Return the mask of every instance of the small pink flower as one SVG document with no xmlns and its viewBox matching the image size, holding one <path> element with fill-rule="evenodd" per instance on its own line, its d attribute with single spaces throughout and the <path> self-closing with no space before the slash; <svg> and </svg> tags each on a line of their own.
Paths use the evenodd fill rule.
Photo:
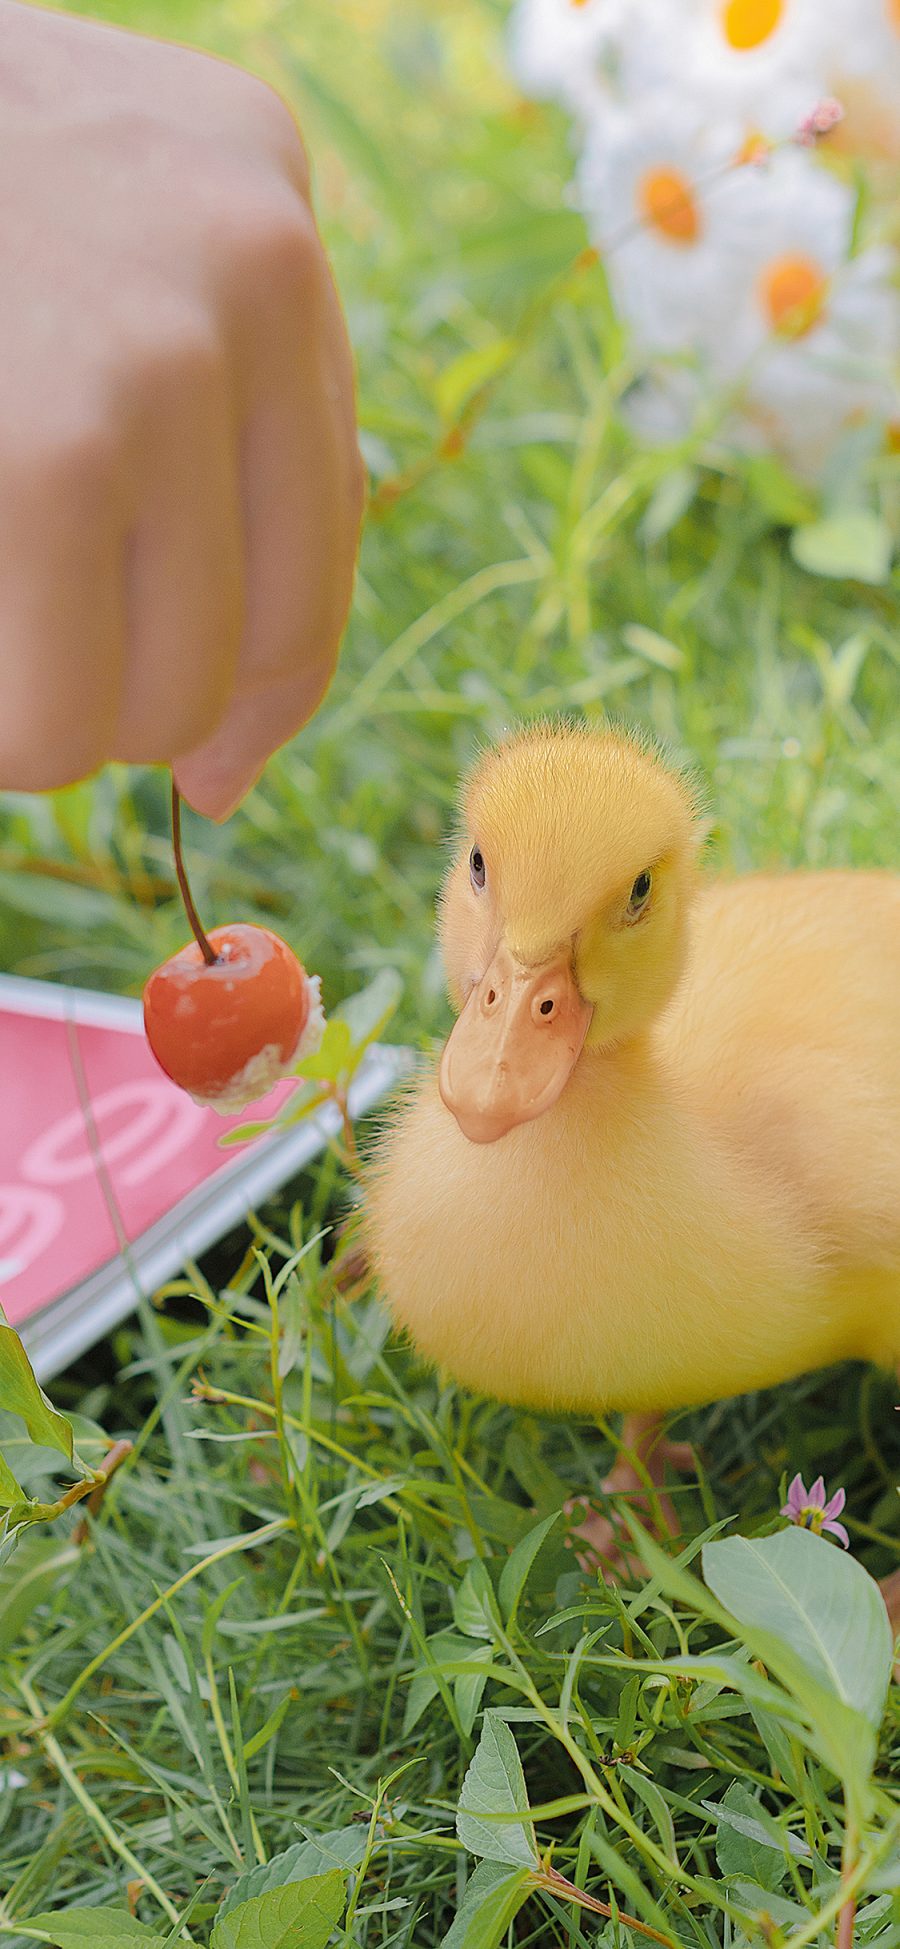
<svg viewBox="0 0 900 1949">
<path fill-rule="evenodd" d="M 840 101 L 833 97 L 828 97 L 819 101 L 801 122 L 795 132 L 794 141 L 801 146 L 809 147 L 828 134 L 844 119 L 845 111 Z"/>
<path fill-rule="evenodd" d="M 849 1538 L 846 1529 L 837 1519 L 843 1511 L 846 1499 L 845 1490 L 841 1486 L 827 1501 L 823 1476 L 819 1476 L 808 1490 L 798 1472 L 789 1486 L 787 1502 L 782 1507 L 780 1513 L 793 1523 L 819 1533 L 828 1532 L 835 1536 L 845 1549 L 849 1547 Z"/>
</svg>

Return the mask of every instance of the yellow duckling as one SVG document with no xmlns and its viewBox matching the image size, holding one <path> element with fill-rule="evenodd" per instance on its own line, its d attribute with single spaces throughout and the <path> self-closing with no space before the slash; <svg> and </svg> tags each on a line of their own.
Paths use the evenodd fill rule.
<svg viewBox="0 0 900 1949">
<path fill-rule="evenodd" d="M 767 1385 L 846 1357 L 893 1365 L 900 1356 L 900 878 L 882 872 L 795 872 L 705 883 L 697 873 L 702 834 L 694 791 L 641 741 L 614 730 L 544 725 L 512 737 L 482 758 L 463 795 L 463 842 L 441 897 L 441 938 L 457 1019 L 438 1069 L 423 1076 L 386 1138 L 370 1187 L 369 1243 L 392 1314 L 426 1356 L 475 1389 L 544 1410 L 639 1412 L 631 1431 L 646 1451 L 651 1416 Z"/>
</svg>

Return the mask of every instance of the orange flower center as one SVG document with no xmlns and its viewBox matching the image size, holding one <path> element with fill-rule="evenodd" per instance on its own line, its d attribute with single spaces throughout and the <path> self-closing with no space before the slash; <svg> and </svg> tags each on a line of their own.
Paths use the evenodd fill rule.
<svg viewBox="0 0 900 1949">
<path fill-rule="evenodd" d="M 640 215 L 645 222 L 669 241 L 678 245 L 691 245 L 697 241 L 701 230 L 701 216 L 691 184 L 681 171 L 669 168 L 660 168 L 645 172 L 638 185 L 637 200 Z"/>
<path fill-rule="evenodd" d="M 783 14 L 784 0 L 727 0 L 722 12 L 722 26 L 727 41 L 735 51 L 747 51 L 757 47 L 769 38 L 779 25 Z M 899 0 L 890 0 L 890 4 L 897 5 Z"/>
<path fill-rule="evenodd" d="M 785 337 L 798 338 L 810 331 L 822 313 L 827 290 L 827 280 L 822 270 L 812 259 L 800 254 L 788 254 L 772 261 L 765 269 L 760 280 L 760 292 L 763 308 L 774 331 Z"/>
</svg>

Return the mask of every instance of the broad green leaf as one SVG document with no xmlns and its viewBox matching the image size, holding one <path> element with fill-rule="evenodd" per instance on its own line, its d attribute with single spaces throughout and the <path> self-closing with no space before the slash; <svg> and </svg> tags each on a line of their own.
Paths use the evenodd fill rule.
<svg viewBox="0 0 900 1949">
<path fill-rule="evenodd" d="M 515 1546 L 505 1564 L 499 1580 L 498 1593 L 502 1612 L 508 1623 L 513 1622 L 530 1572 L 545 1539 L 558 1520 L 559 1512 L 555 1512 L 527 1532 Z"/>
<path fill-rule="evenodd" d="M 483 1563 L 478 1557 L 469 1564 L 461 1584 L 454 1593 L 453 1610 L 455 1627 L 466 1636 L 488 1640 L 493 1636 L 491 1617 L 494 1607 L 493 1592 L 489 1576 Z"/>
<path fill-rule="evenodd" d="M 797 1902 L 781 1894 L 773 1892 L 749 1880 L 738 1879 L 729 1887 L 729 1896 L 733 1903 L 747 1915 L 768 1919 L 769 1924 L 775 1923 L 788 1930 L 801 1926 L 809 1920 L 809 1913 Z M 770 1926 L 760 1933 L 764 1939 L 770 1939 L 772 1932 Z"/>
<path fill-rule="evenodd" d="M 24 1491 L 1 1454 L 0 1455 L 0 1510 L 10 1510 L 22 1502 Z"/>
<path fill-rule="evenodd" d="M 25 1494 L 39 1494 L 45 1490 L 47 1478 L 67 1473 L 67 1462 L 56 1448 L 37 1443 L 32 1439 L 17 1416 L 0 1408 L 0 1452 Z M 75 1453 L 79 1461 L 97 1468 L 110 1447 L 110 1436 L 97 1424 L 78 1414 L 68 1414 L 67 1418 L 72 1432 Z"/>
<path fill-rule="evenodd" d="M 164 1935 L 153 1931 L 133 1916 L 127 1909 L 111 1906 L 96 1906 L 40 1913 L 23 1918 L 23 1927 L 44 1932 L 58 1949 L 161 1949 L 166 1939 Z"/>
<path fill-rule="evenodd" d="M 0 1326 L 0 1401 L 4 1409 L 20 1416 L 34 1442 L 55 1449 L 73 1463 L 73 1437 L 70 1422 L 53 1408 L 37 1382 L 20 1339 L 12 1327 L 4 1324 Z"/>
<path fill-rule="evenodd" d="M 771 1833 L 765 1824 L 771 1818 L 741 1781 L 732 1781 L 720 1803 L 702 1801 L 702 1805 L 717 1824 L 715 1848 L 718 1866 L 724 1877 L 743 1877 L 772 1891 L 780 1886 L 788 1869 L 786 1850 L 794 1838 Z M 796 1843 L 792 1851 L 808 1857 L 810 1851 L 805 1843 L 799 1848 Z"/>
<path fill-rule="evenodd" d="M 716 1596 L 741 1624 L 765 1630 L 790 1648 L 814 1679 L 877 1728 L 881 1722 L 892 1666 L 892 1640 L 885 1604 L 873 1579 L 854 1558 L 835 1545 L 805 1529 L 791 1526 L 764 1539 L 730 1537 L 705 1545 L 702 1555 L 704 1577 Z"/>
<path fill-rule="evenodd" d="M 476 1669 L 469 1673 L 457 1675 L 454 1682 L 454 1698 L 461 1727 L 466 1736 L 470 1736 L 480 1707 L 487 1680 L 487 1670 L 477 1670 L 477 1664 L 481 1663 L 486 1667 L 490 1664 L 493 1654 L 491 1645 L 470 1646 L 469 1661 L 476 1665 Z"/>
<path fill-rule="evenodd" d="M 346 1895 L 345 1876 L 338 1868 L 328 1873 L 278 1886 L 235 1906 L 217 1918 L 210 1939 L 211 1949 L 323 1949 L 344 1910 Z"/>
<path fill-rule="evenodd" d="M 484 345 L 462 353 L 439 374 L 434 387 L 435 401 L 441 416 L 446 422 L 454 422 L 473 396 L 508 365 L 516 350 L 516 342 L 508 338 L 498 338 Z"/>
<path fill-rule="evenodd" d="M 274 1856 L 266 1863 L 249 1870 L 238 1878 L 224 1898 L 217 1913 L 217 1923 L 238 1906 L 273 1889 L 326 1874 L 335 1869 L 341 1872 L 359 1866 L 366 1849 L 367 1831 L 365 1826 L 357 1824 L 351 1827 L 332 1830 L 296 1843 Z"/>
<path fill-rule="evenodd" d="M 510 1871 L 509 1867 L 499 1862 L 482 1860 L 467 1883 L 461 1906 L 449 1931 L 443 1939 L 441 1949 L 498 1949 L 511 1923 L 528 1896 L 532 1883 L 531 1870 L 524 1867 Z"/>
<path fill-rule="evenodd" d="M 668 1667 L 685 1675 L 698 1675 L 736 1688 L 750 1704 L 775 1713 L 785 1724 L 794 1723 L 798 1733 L 852 1793 L 860 1811 L 867 1801 L 875 1751 L 875 1733 L 869 1720 L 857 1709 L 841 1702 L 831 1685 L 823 1684 L 789 1640 L 770 1628 L 771 1619 L 766 1611 L 765 1623 L 742 1621 L 736 1630 L 755 1659 L 761 1659 L 780 1682 L 776 1687 L 743 1656 L 721 1653 L 666 1660 Z M 659 1589 L 711 1620 L 729 1634 L 735 1631 L 735 1615 L 695 1578 L 666 1554 L 626 1509 L 622 1514 L 639 1552 Z M 830 1551 L 834 1547 L 804 1531 L 791 1530 L 788 1534 L 804 1537 Z M 719 1542 L 704 1545 L 704 1563 L 707 1551 L 722 1547 Z"/>
<path fill-rule="evenodd" d="M 457 1816 L 457 1833 L 461 1844 L 478 1857 L 515 1866 L 537 1866 L 538 1852 L 523 1773 L 515 1742 L 506 1722 L 494 1711 L 485 1712 L 481 1738 L 462 1785 Z M 518 1821 L 508 1819 L 515 1814 L 522 1816 Z"/>
<path fill-rule="evenodd" d="M 870 584 L 883 584 L 889 577 L 893 552 L 893 539 L 887 522 L 864 509 L 854 509 L 795 528 L 791 538 L 791 551 L 798 564 L 809 572 L 821 576 L 853 579 Z"/>
<path fill-rule="evenodd" d="M 57 1585 L 70 1575 L 81 1559 L 81 1552 L 75 1544 L 62 1544 L 53 1537 L 30 1535 L 21 1540 L 13 1563 L 0 1568 L 0 1654 L 5 1654 L 17 1643 L 29 1618 L 38 1606 L 49 1598 Z"/>
<path fill-rule="evenodd" d="M 621 631 L 622 638 L 627 647 L 640 657 L 656 666 L 672 672 L 680 670 L 684 662 L 683 654 L 678 647 L 654 630 L 637 623 L 624 625 Z"/>
</svg>

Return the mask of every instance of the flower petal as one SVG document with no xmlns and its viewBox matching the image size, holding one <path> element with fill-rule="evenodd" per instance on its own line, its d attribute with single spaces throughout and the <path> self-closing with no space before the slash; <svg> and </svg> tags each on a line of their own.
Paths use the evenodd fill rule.
<svg viewBox="0 0 900 1949">
<path fill-rule="evenodd" d="M 798 1471 L 789 1486 L 787 1501 L 783 1512 L 797 1516 L 808 1501 L 807 1492 L 802 1477 Z"/>
<path fill-rule="evenodd" d="M 807 1499 L 810 1506 L 821 1510 L 825 1509 L 826 1495 L 823 1476 L 819 1475 L 809 1489 Z"/>
<path fill-rule="evenodd" d="M 846 1493 L 844 1487 L 840 1487 L 825 1504 L 823 1513 L 826 1520 L 829 1520 L 840 1515 L 845 1505 L 846 1499 Z"/>
<path fill-rule="evenodd" d="M 825 1520 L 822 1525 L 823 1531 L 829 1532 L 836 1537 L 845 1549 L 849 1549 L 849 1538 L 847 1530 L 841 1523 L 831 1520 Z"/>
</svg>

